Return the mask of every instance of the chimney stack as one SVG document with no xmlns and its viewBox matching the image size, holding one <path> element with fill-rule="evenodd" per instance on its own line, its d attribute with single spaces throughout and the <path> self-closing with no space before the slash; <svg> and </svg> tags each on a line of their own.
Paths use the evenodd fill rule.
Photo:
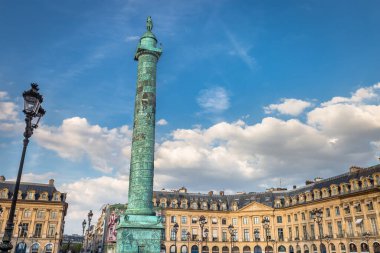
<svg viewBox="0 0 380 253">
<path fill-rule="evenodd" d="M 54 179 L 50 179 L 49 181 L 49 185 L 54 186 Z"/>
<path fill-rule="evenodd" d="M 0 182 L 4 182 L 6 180 L 5 176 L 1 175 L 0 178 Z"/>
</svg>

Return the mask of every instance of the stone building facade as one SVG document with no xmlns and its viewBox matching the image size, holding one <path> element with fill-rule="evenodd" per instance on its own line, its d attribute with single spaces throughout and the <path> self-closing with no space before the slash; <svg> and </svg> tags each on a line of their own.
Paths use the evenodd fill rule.
<svg viewBox="0 0 380 253">
<path fill-rule="evenodd" d="M 157 210 L 161 210 L 165 226 L 165 235 L 162 245 L 162 252 L 195 253 L 199 252 L 216 253 L 238 252 L 247 253 L 251 252 L 258 253 L 264 252 L 273 253 L 346 253 L 363 252 L 380 253 L 379 221 L 380 217 L 380 165 L 367 168 L 351 167 L 347 173 L 323 180 L 319 178 L 306 182 L 305 186 L 289 190 L 283 189 L 269 189 L 265 192 L 242 193 L 231 195 L 226 195 L 222 192 L 216 194 L 212 192 L 208 194 L 188 193 L 184 187 L 177 191 L 158 191 L 154 193 L 153 203 Z M 203 229 L 203 239 L 200 223 L 200 216 L 205 216 L 205 223 Z M 320 218 L 312 211 L 321 210 Z M 175 234 L 174 224 L 178 224 L 178 230 Z M 206 227 L 209 232 L 205 234 Z"/>
<path fill-rule="evenodd" d="M 66 193 L 59 192 L 54 185 L 54 180 L 52 179 L 46 184 L 29 183 L 21 182 L 18 194 L 18 199 L 16 204 L 16 208 L 12 241 L 14 248 L 11 252 L 28 253 L 28 252 L 35 253 L 43 252 L 50 253 L 55 253 L 59 252 L 59 245 L 61 245 L 63 234 L 64 226 L 68 205 L 66 202 Z M 0 238 L 3 237 L 11 205 L 15 182 L 11 181 L 6 181 L 4 176 L 0 176 L 0 204 L 2 212 L 0 214 Z"/>
</svg>

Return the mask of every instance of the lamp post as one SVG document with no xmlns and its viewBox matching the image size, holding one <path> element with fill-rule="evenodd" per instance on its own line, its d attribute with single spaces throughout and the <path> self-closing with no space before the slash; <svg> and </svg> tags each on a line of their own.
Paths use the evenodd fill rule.
<svg viewBox="0 0 380 253">
<path fill-rule="evenodd" d="M 83 237 L 82 246 L 83 252 L 84 250 L 84 242 L 85 238 L 84 234 L 85 228 L 87 223 L 85 219 L 84 219 L 82 223 L 82 233 Z"/>
<path fill-rule="evenodd" d="M 275 248 L 276 250 L 276 240 L 272 239 L 269 241 L 272 243 L 273 247 L 273 253 L 277 252 L 276 251 Z"/>
<path fill-rule="evenodd" d="M 201 247 L 199 248 L 201 248 L 200 253 L 202 253 L 203 250 L 202 245 L 204 237 L 203 231 L 204 227 L 204 226 L 207 222 L 205 216 L 201 215 L 199 219 L 199 223 L 201 230 L 201 244 L 200 242 Z"/>
<path fill-rule="evenodd" d="M 36 83 L 31 83 L 31 89 L 23 92 L 24 103 L 24 107 L 25 121 L 26 125 L 24 133 L 23 148 L 16 181 L 14 189 L 12 198 L 12 202 L 10 211 L 9 216 L 0 248 L 1 252 L 7 252 L 13 248 L 11 241 L 13 231 L 14 227 L 14 217 L 18 195 L 20 183 L 24 162 L 26 151 L 29 142 L 29 138 L 33 135 L 33 130 L 37 128 L 39 121 L 46 111 L 40 106 L 43 101 L 43 97 L 38 91 L 39 89 Z"/>
<path fill-rule="evenodd" d="M 204 231 L 204 236 L 206 243 L 206 247 L 207 245 L 209 231 L 207 227 Z"/>
<path fill-rule="evenodd" d="M 175 253 L 177 253 L 177 244 L 176 246 L 177 236 L 178 228 L 179 226 L 177 222 L 176 222 L 173 227 L 174 235 L 175 233 L 175 239 L 174 237 L 175 241 Z"/>
<path fill-rule="evenodd" d="M 234 238 L 234 228 L 232 224 L 231 224 L 228 226 L 228 230 L 230 234 L 231 248 L 231 253 L 232 253 L 233 242 Z"/>
<path fill-rule="evenodd" d="M 92 210 L 90 210 L 87 216 L 88 216 L 88 226 L 87 233 L 86 248 L 86 253 L 88 250 L 88 242 L 90 234 L 91 221 L 93 216 L 93 214 Z M 83 223 L 82 224 L 83 226 Z"/>
<path fill-rule="evenodd" d="M 187 252 L 189 252 L 189 244 L 191 237 L 191 235 L 189 231 L 188 231 L 186 235 L 187 237 L 187 241 L 188 247 L 187 248 Z"/>
<path fill-rule="evenodd" d="M 323 234 L 322 228 L 323 212 L 322 208 L 316 208 L 310 211 L 310 212 L 314 220 L 318 225 L 319 231 L 320 249 L 320 253 L 322 253 L 322 232 Z"/>
<path fill-rule="evenodd" d="M 325 235 L 324 238 L 325 242 L 326 240 L 327 246 L 327 252 L 329 253 L 330 251 L 330 243 L 332 239 L 330 235 Z"/>
<path fill-rule="evenodd" d="M 266 243 L 265 253 L 269 253 L 267 252 L 268 250 L 268 238 L 269 240 L 268 235 L 269 225 L 270 221 L 268 217 L 264 217 L 262 221 L 262 225 L 264 229 L 265 233 L 265 237 Z"/>
</svg>

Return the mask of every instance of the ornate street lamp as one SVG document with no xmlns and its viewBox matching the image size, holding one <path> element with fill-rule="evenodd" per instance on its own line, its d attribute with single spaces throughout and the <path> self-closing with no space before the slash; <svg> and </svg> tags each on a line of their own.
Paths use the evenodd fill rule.
<svg viewBox="0 0 380 253">
<path fill-rule="evenodd" d="M 177 248 L 176 244 L 177 238 L 177 234 L 179 226 L 177 222 L 176 222 L 173 227 L 173 230 L 175 234 L 175 253 L 177 253 Z"/>
<path fill-rule="evenodd" d="M 206 218 L 204 217 L 206 216 L 201 215 L 199 219 L 199 223 L 201 230 L 201 238 L 200 240 L 201 244 L 200 242 L 201 247 L 199 248 L 201 248 L 200 252 L 202 252 L 202 245 L 204 237 L 204 231 L 203 233 L 204 226 L 207 222 Z"/>
<path fill-rule="evenodd" d="M 322 237 L 323 239 L 322 232 L 322 228 L 323 212 L 322 208 L 316 208 L 310 211 L 311 215 L 311 216 L 318 225 L 319 231 L 320 249 L 320 253 L 322 253 Z"/>
<path fill-rule="evenodd" d="M 206 243 L 206 247 L 207 245 L 207 243 L 209 231 L 207 227 L 204 231 L 204 236 Z"/>
<path fill-rule="evenodd" d="M 24 162 L 26 151 L 29 142 L 29 138 L 32 136 L 34 128 L 36 129 L 41 118 L 46 112 L 41 106 L 43 99 L 42 95 L 38 91 L 39 89 L 37 83 L 32 83 L 30 90 L 23 92 L 24 104 L 24 109 L 26 128 L 25 126 L 22 155 L 19 166 L 18 173 L 14 189 L 12 198 L 12 202 L 10 211 L 2 242 L 0 245 L 1 252 L 7 252 L 13 248 L 11 241 L 13 231 L 14 227 L 14 218 L 20 183 Z"/>
<path fill-rule="evenodd" d="M 228 230 L 230 234 L 231 248 L 231 253 L 232 251 L 232 250 L 234 238 L 235 233 L 234 232 L 234 228 L 232 224 L 231 224 L 228 226 Z"/>
<path fill-rule="evenodd" d="M 324 238 L 325 242 L 326 240 L 327 245 L 327 249 L 328 253 L 330 252 L 330 243 L 332 239 L 333 238 L 329 235 L 325 235 Z"/>
<path fill-rule="evenodd" d="M 268 250 L 268 242 L 269 238 L 268 234 L 269 228 L 270 224 L 269 226 L 270 221 L 268 217 L 264 217 L 262 221 L 262 225 L 264 229 L 265 233 L 265 237 L 266 243 L 265 253 L 269 253 L 267 252 Z"/>
<path fill-rule="evenodd" d="M 273 246 L 273 253 L 277 252 L 276 251 L 275 248 L 276 250 L 276 242 L 277 244 L 276 240 L 272 239 L 270 241 Z"/>
<path fill-rule="evenodd" d="M 191 237 L 191 235 L 189 231 L 188 231 L 186 235 L 187 237 L 188 247 L 187 248 L 187 252 L 189 252 L 189 244 Z"/>
<path fill-rule="evenodd" d="M 82 233 L 84 236 L 84 233 L 86 225 L 87 224 L 85 218 L 82 223 Z"/>
<path fill-rule="evenodd" d="M 86 253 L 88 250 L 88 242 L 90 234 L 91 221 L 93 216 L 93 213 L 91 209 L 88 214 L 88 226 L 87 233 L 86 248 Z"/>
</svg>

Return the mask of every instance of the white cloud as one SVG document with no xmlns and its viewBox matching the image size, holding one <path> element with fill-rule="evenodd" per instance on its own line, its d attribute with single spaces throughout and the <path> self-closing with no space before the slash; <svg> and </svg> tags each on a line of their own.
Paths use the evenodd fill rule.
<svg viewBox="0 0 380 253">
<path fill-rule="evenodd" d="M 249 51 L 251 48 L 251 46 L 244 45 L 240 42 L 237 40 L 236 36 L 229 31 L 226 31 L 227 36 L 232 46 L 232 50 L 229 52 L 230 54 L 238 57 L 252 70 L 255 68 L 256 64 L 255 58 L 249 55 Z"/>
<path fill-rule="evenodd" d="M 268 106 L 264 107 L 264 109 L 265 113 L 269 114 L 277 111 L 279 113 L 293 116 L 297 116 L 301 114 L 305 109 L 311 106 L 311 103 L 306 101 L 290 98 L 292 99 L 286 98 L 281 99 L 282 103 L 278 104 L 271 104 Z"/>
<path fill-rule="evenodd" d="M 93 210 L 94 214 L 93 222 L 96 222 L 101 212 L 101 207 L 106 204 L 126 203 L 128 198 L 128 177 L 123 176 L 116 178 L 103 176 L 96 178 L 83 178 L 77 181 L 57 187 L 61 192 L 67 192 L 67 202 L 69 203 L 68 212 L 66 219 L 66 229 L 71 232 L 81 234 L 81 226 L 79 225 L 87 216 L 88 210 Z"/>
<path fill-rule="evenodd" d="M 8 93 L 4 91 L 0 91 L 0 99 L 3 99 L 8 98 Z"/>
<path fill-rule="evenodd" d="M 198 105 L 203 108 L 206 112 L 220 112 L 224 111 L 228 109 L 230 105 L 229 98 L 229 96 L 226 90 L 222 87 L 216 87 L 208 89 L 202 90 L 201 90 L 197 99 Z"/>
<path fill-rule="evenodd" d="M 0 91 L 0 131 L 5 132 L 15 132 L 15 129 L 22 131 L 22 123 L 18 118 L 19 113 L 18 112 L 18 106 L 13 102 L 7 101 L 3 101 L 7 99 L 8 99 L 8 93 L 4 91 Z"/>
<path fill-rule="evenodd" d="M 162 119 L 158 120 L 156 124 L 159 126 L 163 126 L 168 124 L 168 123 L 165 119 Z"/>
<path fill-rule="evenodd" d="M 351 97 L 343 97 L 337 96 L 339 97 L 334 97 L 329 101 L 325 102 L 320 105 L 325 106 L 326 106 L 345 103 L 345 104 L 362 103 L 368 100 L 376 98 L 380 98 L 379 97 L 378 89 L 380 89 L 380 83 L 378 83 L 374 85 L 373 86 L 360 88 L 353 93 Z"/>
<path fill-rule="evenodd" d="M 107 173 L 112 172 L 115 168 L 119 171 L 127 171 L 129 167 L 129 162 L 128 158 L 130 153 L 131 131 L 127 126 L 111 129 L 103 128 L 98 125 L 90 125 L 85 118 L 74 117 L 64 120 L 61 126 L 57 127 L 51 127 L 43 125 L 35 133 L 37 142 L 45 148 L 56 151 L 60 157 L 75 161 L 85 158 L 89 159 L 95 169 Z"/>
</svg>

